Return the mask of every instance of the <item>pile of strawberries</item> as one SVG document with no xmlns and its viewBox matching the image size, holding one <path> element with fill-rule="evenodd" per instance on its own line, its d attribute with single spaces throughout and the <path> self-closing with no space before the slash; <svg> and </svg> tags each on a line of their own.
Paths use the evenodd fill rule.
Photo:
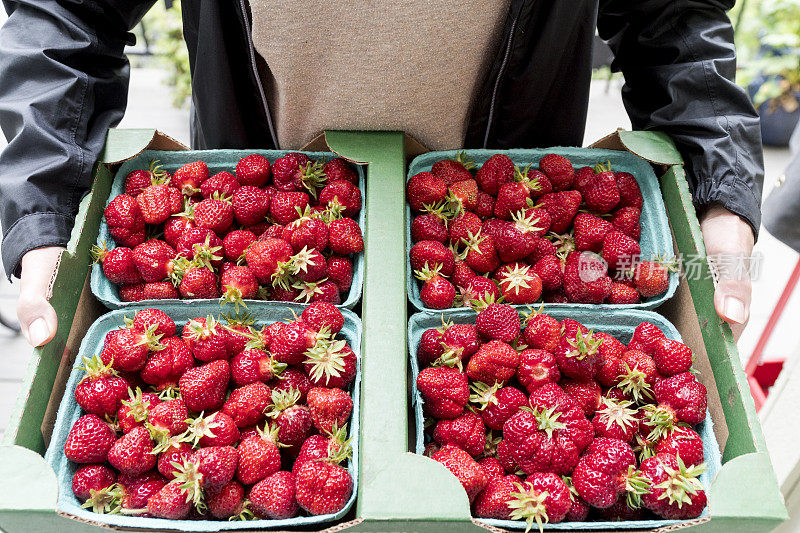
<svg viewBox="0 0 800 533">
<path fill-rule="evenodd" d="M 353 255 L 362 252 L 364 245 L 361 229 L 354 218 L 363 207 L 357 172 L 344 160 L 338 157 L 325 163 L 312 160 L 304 153 L 288 153 L 272 163 L 262 155 L 252 154 L 241 159 L 233 172 L 222 171 L 210 177 L 206 162 L 196 160 L 181 167 L 172 175 L 154 162 L 148 170 L 135 170 L 125 177 L 124 193 L 116 196 L 105 209 L 105 218 L 117 248 L 96 247 L 93 252 L 109 281 L 118 285 L 121 301 L 136 301 L 173 298 L 221 298 L 225 301 L 238 302 L 244 299 L 260 299 L 303 302 L 322 301 L 339 304 L 350 288 L 353 276 Z"/>
<path fill-rule="evenodd" d="M 328 302 L 311 303 L 298 318 L 257 329 L 240 320 L 223 325 L 212 317 L 191 319 L 179 334 L 174 323 L 162 310 L 142 309 L 122 328 L 108 332 L 102 351 L 84 363 L 85 375 L 75 389 L 75 399 L 85 413 L 72 426 L 63 449 L 67 458 L 79 465 L 71 483 L 75 496 L 94 512 L 176 519 L 287 519 L 300 514 L 327 515 L 341 511 L 352 494 L 354 482 L 344 463 L 353 455 L 346 429 L 354 404 L 348 391 L 356 375 L 357 356 L 345 340 L 335 340 L 345 321 L 340 311 Z"/>
<path fill-rule="evenodd" d="M 693 427 L 705 420 L 707 407 L 706 389 L 692 374 L 692 352 L 685 344 L 666 338 L 662 331 L 647 321 L 637 326 L 628 346 L 606 333 L 591 330 L 569 317 L 561 321 L 535 310 L 522 319 L 513 307 L 495 302 L 479 313 L 473 324 L 444 323 L 442 327 L 424 331 L 416 353 L 421 369 L 416 384 L 423 398 L 430 440 L 425 453 L 446 466 L 459 480 L 466 491 L 476 517 L 506 520 L 527 520 L 529 530 L 533 523 L 592 520 L 639 520 L 651 513 L 667 519 L 697 518 L 706 505 L 706 497 L 698 476 L 705 470 L 703 442 Z"/>
<path fill-rule="evenodd" d="M 410 252 L 410 263 L 416 277 L 423 282 L 420 297 L 425 307 L 435 309 L 501 300 L 511 304 L 531 304 L 541 299 L 546 302 L 632 304 L 667 291 L 669 283 L 669 271 L 675 268 L 662 258 L 640 259 L 640 218 L 643 200 L 637 181 L 631 173 L 611 171 L 610 164 L 575 169 L 567 158 L 554 154 L 545 155 L 539 162 L 538 169 L 517 167 L 506 154 L 493 154 L 473 175 L 474 163 L 465 161 L 461 152 L 456 159 L 436 161 L 430 172 L 422 172 L 411 177 L 407 183 L 406 196 L 414 215 L 411 225 L 411 236 L 414 244 Z"/>
</svg>

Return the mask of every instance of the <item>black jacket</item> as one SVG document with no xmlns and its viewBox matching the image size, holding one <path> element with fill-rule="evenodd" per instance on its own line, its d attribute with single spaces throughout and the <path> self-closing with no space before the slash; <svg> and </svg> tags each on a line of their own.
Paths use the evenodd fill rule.
<svg viewBox="0 0 800 533">
<path fill-rule="evenodd" d="M 512 0 L 498 55 L 487 73 L 473 110 L 465 142 L 465 147 L 514 148 L 574 145 L 582 143 L 590 81 L 591 49 L 595 26 L 615 53 L 614 67 L 625 73 L 623 97 L 634 128 L 663 130 L 674 138 L 686 160 L 689 179 L 698 208 L 717 202 L 746 219 L 757 232 L 763 171 L 758 117 L 743 91 L 734 85 L 735 57 L 732 27 L 725 13 L 735 0 L 599 0 L 521 0 Z M 18 273 L 20 258 L 29 249 L 67 243 L 79 201 L 90 185 L 91 169 L 103 145 L 106 130 L 119 122 L 126 106 L 129 65 L 122 51 L 133 40 L 129 32 L 155 0 L 3 0 L 10 17 L 0 32 L 0 125 L 10 143 L 0 156 L 0 201 L 3 231 L 2 258 L 8 274 Z M 277 145 L 259 73 L 262 68 L 252 46 L 246 0 L 183 0 L 184 31 L 192 67 L 193 88 L 191 121 L 192 141 L 195 148 L 271 148 Z"/>
</svg>

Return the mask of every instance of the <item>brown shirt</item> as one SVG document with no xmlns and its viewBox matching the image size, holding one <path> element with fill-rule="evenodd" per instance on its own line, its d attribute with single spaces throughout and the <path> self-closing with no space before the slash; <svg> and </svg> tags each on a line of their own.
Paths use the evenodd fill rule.
<svg viewBox="0 0 800 533">
<path fill-rule="evenodd" d="M 403 2 L 382 2 L 375 0 L 336 2 L 297 0 L 251 0 L 254 46 L 269 67 L 263 78 L 281 149 L 298 149 L 324 129 L 377 130 L 403 130 L 433 149 L 454 149 L 462 146 L 474 96 L 496 51 L 510 0 L 407 0 Z"/>
</svg>

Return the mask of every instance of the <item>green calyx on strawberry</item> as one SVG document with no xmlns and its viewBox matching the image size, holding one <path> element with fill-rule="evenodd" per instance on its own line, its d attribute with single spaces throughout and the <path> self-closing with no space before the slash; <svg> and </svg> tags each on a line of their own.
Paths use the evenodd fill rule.
<svg viewBox="0 0 800 533">
<path fill-rule="evenodd" d="M 89 509 L 94 513 L 103 514 L 120 514 L 121 510 L 122 490 L 119 484 L 115 483 L 100 490 L 90 489 L 90 498 L 85 501 L 80 508 Z"/>
<path fill-rule="evenodd" d="M 327 179 L 323 169 L 323 164 L 319 161 L 309 161 L 300 169 L 301 175 L 301 184 L 315 199 L 317 198 L 318 190 L 323 187 Z"/>
<path fill-rule="evenodd" d="M 519 408 L 522 410 L 532 412 L 537 423 L 537 429 L 545 432 L 548 438 L 552 438 L 553 431 L 566 429 L 568 427 L 564 423 L 559 421 L 561 414 L 555 407 L 551 408 L 540 407 L 532 408 L 526 406 Z"/>
<path fill-rule="evenodd" d="M 172 462 L 171 464 L 175 469 L 175 481 L 180 484 L 180 488 L 186 492 L 186 498 L 192 502 L 199 511 L 205 508 L 203 500 L 204 495 L 202 489 L 203 475 L 198 469 L 198 465 L 194 462 L 188 459 L 184 459 L 182 463 Z"/>
<path fill-rule="evenodd" d="M 113 361 L 111 361 L 107 364 L 104 364 L 101 358 L 97 353 L 91 358 L 83 356 L 83 366 L 79 367 L 80 369 L 84 370 L 86 374 L 81 380 L 92 379 L 103 376 L 116 376 L 119 374 L 112 367 Z"/>
<path fill-rule="evenodd" d="M 634 465 L 630 465 L 624 478 L 625 484 L 626 500 L 629 508 L 634 509 L 641 507 L 641 499 L 642 495 L 650 493 L 652 489 L 650 481 L 638 471 Z"/>
<path fill-rule="evenodd" d="M 309 303 L 315 296 L 324 294 L 324 292 L 320 286 L 324 283 L 328 281 L 328 278 L 324 278 L 314 282 L 295 281 L 291 284 L 291 288 L 299 290 L 299 294 L 295 297 L 295 301 L 299 301 L 305 303 Z"/>
<path fill-rule="evenodd" d="M 232 285 L 227 285 L 223 286 L 224 290 L 220 298 L 220 306 L 223 307 L 228 304 L 233 304 L 236 311 L 238 313 L 241 305 L 246 309 L 248 308 L 243 298 L 242 292 L 239 288 Z"/>
<path fill-rule="evenodd" d="M 579 328 L 573 338 L 567 338 L 567 343 L 572 347 L 566 355 L 568 357 L 572 357 L 578 360 L 583 360 L 588 356 L 596 354 L 602 342 L 601 340 L 594 337 L 592 330 L 585 334 Z"/>
<path fill-rule="evenodd" d="M 310 373 L 312 380 L 316 382 L 327 383 L 331 377 L 339 377 L 345 369 L 345 349 L 348 343 L 344 340 L 337 340 L 331 339 L 327 326 L 323 326 L 319 333 L 320 338 L 314 346 L 303 354 L 306 356 L 305 364 L 311 365 L 312 369 Z"/>
<path fill-rule="evenodd" d="M 473 392 L 470 394 L 469 403 L 476 404 L 479 411 L 485 410 L 489 405 L 498 403 L 496 396 L 497 391 L 504 385 L 500 382 L 496 382 L 492 385 L 483 382 L 473 381 L 470 385 L 470 390 Z"/>
<path fill-rule="evenodd" d="M 121 405 L 128 407 L 130 416 L 137 422 L 142 422 L 146 421 L 148 416 L 150 403 L 144 399 L 142 390 L 138 387 L 136 387 L 135 391 L 128 388 L 129 398 L 130 399 L 121 401 Z"/>
<path fill-rule="evenodd" d="M 215 412 L 208 416 L 204 416 L 204 411 L 196 418 L 192 419 L 191 418 L 186 421 L 189 425 L 188 429 L 179 437 L 179 441 L 190 443 L 194 448 L 198 447 L 200 440 L 204 437 L 213 438 L 215 435 L 213 430 L 222 424 L 215 420 Z M 160 443 L 162 452 L 169 447 L 165 442 L 169 439 L 164 439 Z M 151 429 L 151 434 L 154 432 Z"/>
<path fill-rule="evenodd" d="M 637 368 L 631 368 L 627 362 L 623 362 L 625 373 L 620 375 L 617 387 L 622 390 L 625 395 L 632 397 L 634 401 L 638 403 L 650 400 L 654 397 L 651 385 L 648 381 L 646 373 Z"/>
<path fill-rule="evenodd" d="M 671 432 L 677 425 L 676 415 L 674 410 L 668 406 L 648 404 L 643 407 L 644 413 L 643 421 L 645 425 L 652 428 L 650 432 L 646 437 L 648 441 L 656 443 Z"/>
<path fill-rule="evenodd" d="M 491 293 L 485 292 L 480 298 L 474 299 L 470 299 L 464 302 L 466 306 L 471 308 L 478 313 L 484 310 L 492 304 L 497 303 L 501 303 L 505 300 L 502 296 L 498 297 Z"/>
<path fill-rule="evenodd" d="M 610 430 L 615 425 L 625 432 L 636 426 L 637 422 L 636 416 L 637 410 L 631 408 L 634 404 L 628 401 L 619 401 L 604 397 L 600 397 L 600 401 L 601 405 L 597 412 L 602 418 L 606 430 Z"/>
<path fill-rule="evenodd" d="M 273 389 L 271 392 L 271 399 L 272 403 L 268 406 L 265 415 L 270 418 L 277 418 L 282 412 L 299 403 L 301 396 L 301 394 L 299 390 L 293 387 L 289 387 L 283 390 Z"/>
<path fill-rule="evenodd" d="M 523 184 L 527 187 L 529 191 L 537 192 L 542 190 L 542 185 L 538 177 L 530 178 L 529 174 L 532 164 L 529 164 L 523 169 L 515 165 L 513 180 Z"/>
<path fill-rule="evenodd" d="M 522 234 L 532 233 L 537 234 L 543 233 L 547 228 L 545 225 L 540 225 L 541 217 L 537 215 L 535 210 L 523 209 L 511 214 L 511 217 L 514 223 L 515 228 Z"/>
<path fill-rule="evenodd" d="M 559 234 L 554 232 L 550 232 L 547 237 L 556 247 L 557 252 L 556 254 L 562 261 L 566 261 L 566 257 L 570 254 L 569 253 L 576 250 L 575 240 L 572 233 Z"/>
<path fill-rule="evenodd" d="M 223 257 L 217 253 L 222 250 L 222 246 L 211 246 L 210 241 L 210 235 L 207 235 L 203 244 L 196 243 L 192 246 L 194 258 L 199 266 L 206 267 L 213 271 L 212 263 L 222 261 Z"/>
<path fill-rule="evenodd" d="M 695 496 L 703 487 L 698 477 L 707 470 L 707 464 L 703 463 L 699 465 L 686 466 L 680 456 L 676 456 L 678 468 L 676 469 L 663 463 L 662 467 L 667 476 L 665 480 L 652 486 L 653 492 L 660 491 L 664 491 L 658 496 L 658 500 L 666 500 L 667 505 L 676 505 L 679 509 L 685 504 L 692 503 L 692 496 Z"/>
<path fill-rule="evenodd" d="M 424 282 L 432 279 L 438 276 L 439 277 L 447 278 L 447 276 L 441 274 L 442 264 L 436 264 L 432 269 L 429 265 L 427 261 L 422 269 L 414 271 L 414 276 L 418 279 Z"/>
<path fill-rule="evenodd" d="M 511 511 L 510 516 L 511 520 L 525 520 L 527 525 L 526 529 L 526 533 L 530 531 L 535 521 L 538 526 L 540 533 L 543 532 L 543 524 L 549 522 L 546 504 L 549 492 L 536 490 L 529 484 L 514 483 L 518 492 L 513 492 L 508 495 L 513 499 L 507 500 L 507 505 Z"/>
</svg>

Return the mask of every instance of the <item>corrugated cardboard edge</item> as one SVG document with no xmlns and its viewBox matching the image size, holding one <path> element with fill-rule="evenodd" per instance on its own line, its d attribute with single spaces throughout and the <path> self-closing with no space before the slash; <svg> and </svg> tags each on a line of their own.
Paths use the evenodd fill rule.
<svg viewBox="0 0 800 533">
<path fill-rule="evenodd" d="M 609 134 L 588 146 L 590 148 L 598 148 L 622 151 L 627 151 L 637 156 L 660 169 L 659 175 L 663 175 L 667 171 L 669 167 L 678 164 L 683 164 L 673 161 L 659 160 L 647 157 L 646 155 L 637 150 L 623 139 L 623 134 L 631 135 L 637 133 L 620 128 Z"/>
<path fill-rule="evenodd" d="M 328 145 L 325 132 L 318 135 L 301 148 L 302 151 L 331 151 L 343 158 L 355 164 L 363 165 L 367 162 L 357 161 L 343 156 L 334 150 Z M 405 151 L 407 159 L 410 160 L 417 156 L 430 151 L 425 145 L 407 133 L 403 133 L 404 137 Z"/>
<path fill-rule="evenodd" d="M 322 530 L 305 529 L 277 530 L 258 528 L 237 530 L 237 533 L 243 533 L 261 531 L 268 531 L 271 533 L 301 533 L 305 532 L 312 533 L 336 533 L 350 529 L 360 524 L 364 519 L 360 517 L 349 521 L 337 524 Z M 110 526 L 100 522 L 89 520 L 57 510 L 55 511 L 58 515 L 68 519 L 73 520 L 95 527 L 107 530 L 116 531 L 128 531 L 147 532 L 152 533 L 156 530 L 147 528 L 126 528 L 115 526 Z M 180 529 L 168 528 L 158 530 L 159 531 L 181 531 Z"/>
<path fill-rule="evenodd" d="M 154 150 L 177 151 L 181 151 L 190 150 L 187 146 L 168 135 L 157 130 L 135 129 L 137 130 L 121 130 L 113 129 L 108 131 L 108 137 L 112 138 L 116 136 L 131 136 L 148 131 L 152 132 L 148 141 L 140 147 L 136 148 L 134 152 L 123 155 L 108 154 L 105 147 L 100 157 L 101 162 L 110 166 L 120 164 L 139 155 L 144 151 L 150 149 Z"/>
</svg>

